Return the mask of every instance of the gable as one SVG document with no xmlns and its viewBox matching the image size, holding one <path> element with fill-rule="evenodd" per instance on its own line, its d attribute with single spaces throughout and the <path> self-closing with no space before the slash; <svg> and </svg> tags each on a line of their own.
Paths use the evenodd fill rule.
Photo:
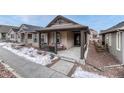
<svg viewBox="0 0 124 93">
<path fill-rule="evenodd" d="M 10 31 L 7 33 L 9 34 L 14 32 L 11 28 Z"/>
<path fill-rule="evenodd" d="M 59 25 L 70 24 L 79 24 L 75 22 L 62 16 L 58 16 L 52 20 L 47 26 L 48 27 Z"/>
<path fill-rule="evenodd" d="M 23 29 L 27 29 L 27 28 L 23 23 L 20 27 L 20 31 L 25 30 Z"/>
</svg>

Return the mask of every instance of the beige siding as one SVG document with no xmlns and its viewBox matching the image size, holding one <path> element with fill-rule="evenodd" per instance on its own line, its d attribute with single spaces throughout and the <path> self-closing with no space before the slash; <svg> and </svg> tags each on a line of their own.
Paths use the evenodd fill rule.
<svg viewBox="0 0 124 93">
<path fill-rule="evenodd" d="M 17 36 L 16 32 L 12 31 L 8 34 L 10 35 L 8 36 L 10 41 L 15 41 L 13 42 L 17 41 Z M 11 35 L 15 36 L 13 37 L 15 38 L 11 38 Z"/>
<path fill-rule="evenodd" d="M 61 37 L 61 44 L 65 46 L 64 47 L 68 49 L 74 46 L 74 37 L 73 32 L 66 31 L 62 31 L 61 33 L 60 31 Z M 50 44 L 54 43 L 54 36 L 52 31 L 49 35 L 49 44 L 52 45 Z"/>
<path fill-rule="evenodd" d="M 18 32 L 17 41 L 18 42 L 20 43 L 21 41 L 21 33 Z"/>
<path fill-rule="evenodd" d="M 68 32 L 67 35 L 67 49 L 68 49 L 74 46 L 74 33 L 72 32 Z"/>
<path fill-rule="evenodd" d="M 68 47 L 67 40 L 67 31 L 63 31 L 62 33 L 61 31 L 61 44 L 65 46 L 64 47 L 68 48 L 66 47 Z"/>
<path fill-rule="evenodd" d="M 53 42 L 54 44 L 54 39 L 53 32 L 52 32 L 50 33 L 49 34 L 49 38 L 48 36 L 49 40 L 49 44 L 50 46 Z"/>
</svg>

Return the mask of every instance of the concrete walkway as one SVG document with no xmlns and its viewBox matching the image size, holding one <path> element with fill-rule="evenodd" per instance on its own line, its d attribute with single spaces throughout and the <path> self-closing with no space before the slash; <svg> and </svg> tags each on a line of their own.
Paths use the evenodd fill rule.
<svg viewBox="0 0 124 93">
<path fill-rule="evenodd" d="M 69 73 L 72 69 L 74 65 L 74 63 L 69 62 L 62 60 L 60 60 L 52 66 L 50 68 L 62 73 L 66 75 L 70 74 Z"/>
<path fill-rule="evenodd" d="M 61 56 L 70 58 L 74 59 L 78 61 L 80 61 L 80 47 L 72 47 L 72 48 L 65 50 L 58 51 L 58 55 Z"/>
<path fill-rule="evenodd" d="M 61 73 L 59 73 L 59 72 L 44 66 L 31 62 L 30 61 L 25 59 L 25 58 L 20 57 L 7 50 L 2 48 L 1 46 L 0 48 L 0 58 L 3 59 L 6 63 L 7 64 L 11 67 L 21 76 L 25 78 L 67 78 L 67 76 Z"/>
</svg>

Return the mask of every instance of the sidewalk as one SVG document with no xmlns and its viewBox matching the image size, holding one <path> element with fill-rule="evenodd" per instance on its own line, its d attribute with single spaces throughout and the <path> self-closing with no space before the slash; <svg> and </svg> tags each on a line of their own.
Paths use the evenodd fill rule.
<svg viewBox="0 0 124 93">
<path fill-rule="evenodd" d="M 1 47 L 0 48 L 0 58 L 4 60 L 6 63 L 7 64 L 15 70 L 21 77 L 28 78 L 67 78 L 67 76 L 54 70 L 38 64 L 31 62 L 30 61 L 16 55 L 7 50 L 6 50 Z"/>
</svg>

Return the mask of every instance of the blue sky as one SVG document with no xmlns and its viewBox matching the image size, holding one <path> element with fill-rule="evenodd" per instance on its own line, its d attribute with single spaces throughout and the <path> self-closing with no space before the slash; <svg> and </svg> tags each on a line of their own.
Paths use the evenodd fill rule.
<svg viewBox="0 0 124 93">
<path fill-rule="evenodd" d="M 106 29 L 114 25 L 115 25 L 120 22 L 124 21 L 124 16 L 120 15 L 122 16 L 118 15 L 66 15 L 64 16 L 83 25 L 85 25 L 89 26 L 89 27 L 94 29 L 98 31 Z M 11 25 L 19 26 L 24 23 L 27 24 L 29 24 L 41 26 L 45 27 L 54 17 L 57 17 L 54 15 L 31 15 L 33 16 L 25 15 L 17 15 L 19 16 L 11 15 L 1 15 L 0 18 L 0 24 Z"/>
</svg>

